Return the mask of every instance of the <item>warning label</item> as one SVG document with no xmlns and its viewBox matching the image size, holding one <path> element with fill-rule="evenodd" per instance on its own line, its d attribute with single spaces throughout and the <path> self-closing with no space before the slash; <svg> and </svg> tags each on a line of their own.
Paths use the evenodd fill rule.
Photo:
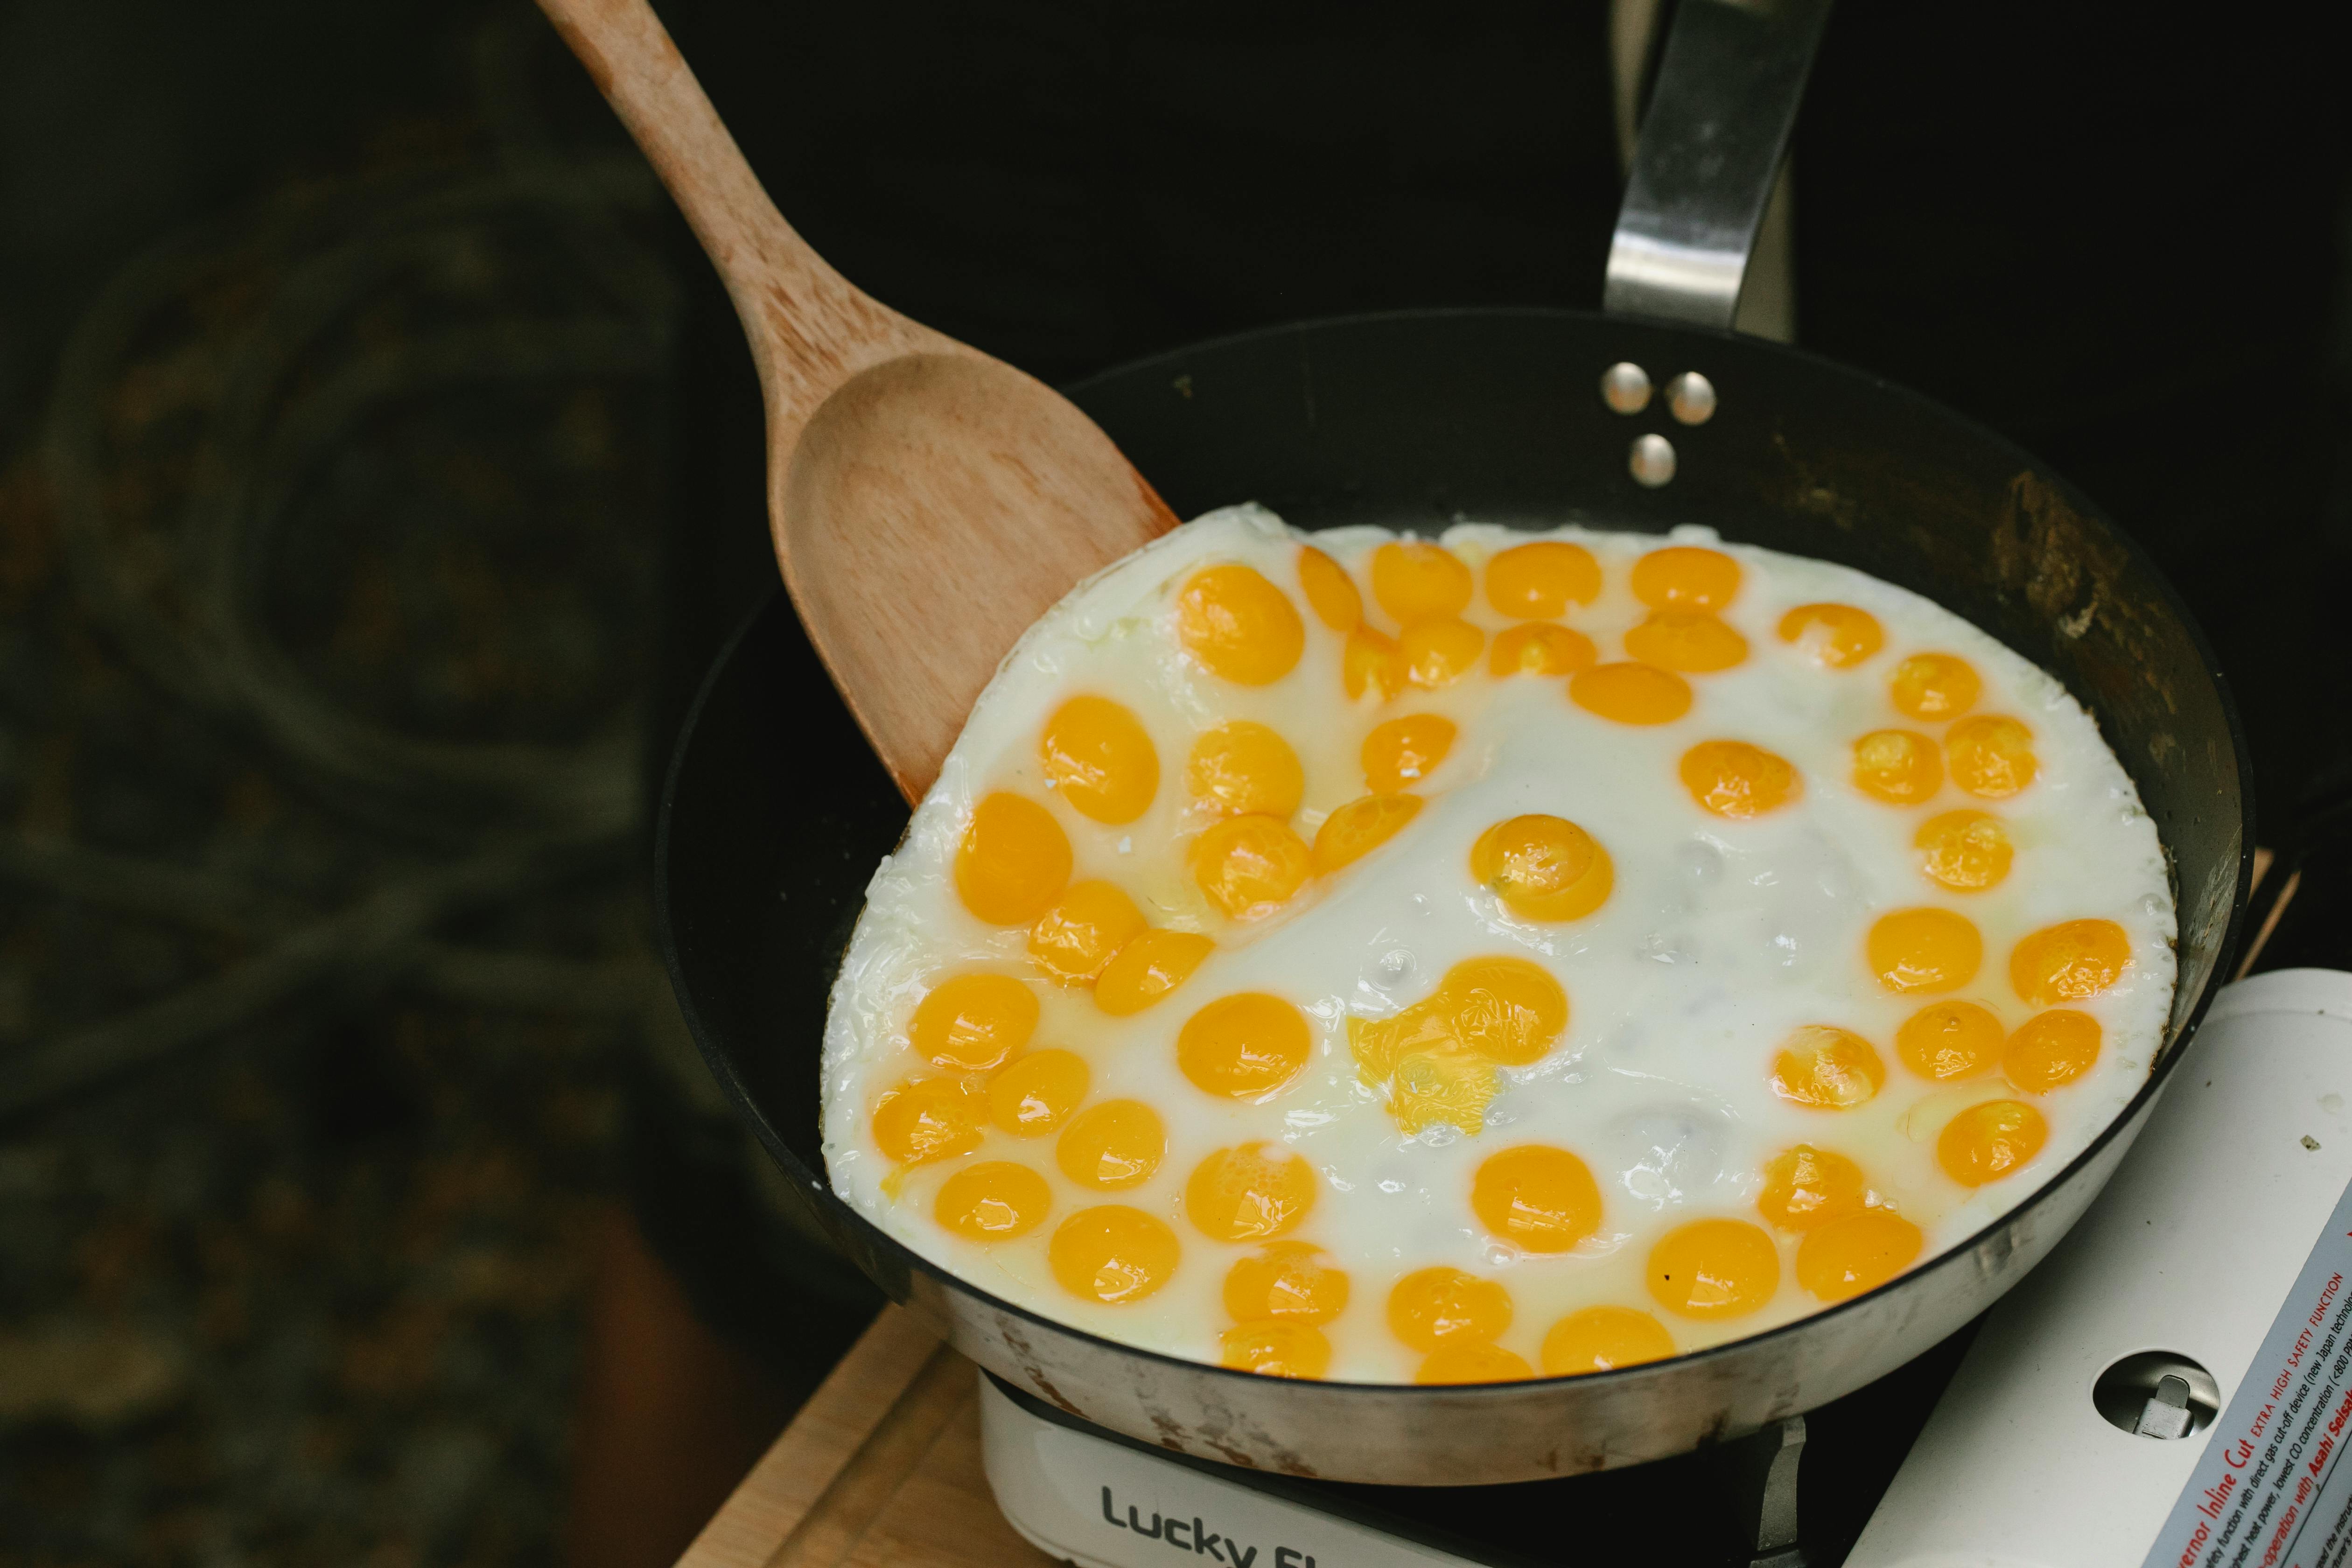
<svg viewBox="0 0 2352 1568">
<path fill-rule="evenodd" d="M 2144 1568 L 2340 1568 L 2352 1559 L 2352 1468 L 2342 1463 L 2352 1436 L 2352 1190 L 2347 1191 L 2211 1435 L 2203 1456 L 2145 1561 Z"/>
</svg>

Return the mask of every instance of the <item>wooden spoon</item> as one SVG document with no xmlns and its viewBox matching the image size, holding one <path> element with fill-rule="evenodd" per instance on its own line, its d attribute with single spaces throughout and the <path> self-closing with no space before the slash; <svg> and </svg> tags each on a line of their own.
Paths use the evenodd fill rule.
<svg viewBox="0 0 2352 1568">
<path fill-rule="evenodd" d="M 720 274 L 744 325 L 764 392 L 771 533 L 785 583 L 814 644 L 870 742 L 909 801 L 929 788 L 979 693 L 1020 634 L 1079 580 L 1175 526 L 1171 512 L 1091 419 L 1035 379 L 884 307 L 835 273 L 783 220 L 646 0 L 539 0 L 670 191 Z"/>
</svg>

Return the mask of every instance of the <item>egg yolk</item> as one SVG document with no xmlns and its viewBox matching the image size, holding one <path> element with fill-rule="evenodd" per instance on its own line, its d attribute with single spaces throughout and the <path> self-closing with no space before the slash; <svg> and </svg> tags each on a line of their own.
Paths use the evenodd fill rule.
<svg viewBox="0 0 2352 1568">
<path fill-rule="evenodd" d="M 1142 1300 L 1160 1289 L 1175 1271 L 1181 1250 L 1173 1230 L 1156 1217 L 1124 1205 L 1102 1205 L 1073 1213 L 1056 1228 L 1048 1246 L 1048 1261 L 1058 1284 L 1076 1297 L 1115 1306 Z"/>
<path fill-rule="evenodd" d="M 1487 1343 L 1508 1329 L 1513 1316 L 1512 1300 L 1503 1284 L 1440 1265 L 1406 1274 L 1392 1289 L 1387 1305 L 1387 1320 L 1392 1334 L 1409 1347 L 1427 1353 L 1450 1341 Z"/>
<path fill-rule="evenodd" d="M 1323 1250 L 1312 1243 L 1278 1241 L 1266 1244 L 1257 1254 L 1238 1259 L 1228 1273 L 1222 1294 L 1226 1312 L 1239 1321 L 1286 1321 L 1307 1324 L 1327 1323 L 1345 1310 L 1350 1292 L 1348 1274 L 1326 1261 Z"/>
<path fill-rule="evenodd" d="M 1093 983 L 1121 949 L 1147 928 L 1144 917 L 1126 893 L 1108 881 L 1091 880 L 1074 884 L 1033 926 L 1026 947 L 1032 958 L 1055 983 L 1067 986 Z"/>
<path fill-rule="evenodd" d="M 2087 998 L 2105 991 L 2119 980 L 2131 957 L 2128 939 L 2121 927 L 2109 920 L 2088 919 L 2066 921 L 2037 931 L 2021 940 L 2011 952 L 2010 976 L 2019 997 L 2038 1006 L 2050 1006 Z"/>
<path fill-rule="evenodd" d="M 1306 1016 L 1294 1004 L 1265 993 L 1239 993 L 1213 1001 L 1195 1013 L 1180 1030 L 1177 1046 L 1179 1066 L 1190 1080 L 1207 1092 L 1238 1099 L 1264 1096 L 1286 1085 L 1307 1064 L 1311 1049 L 1311 1032 Z"/>
<path fill-rule="evenodd" d="M 1371 577 L 1374 598 L 1402 626 L 1426 618 L 1456 616 L 1469 604 L 1473 584 L 1469 568 L 1443 546 L 1416 540 L 1382 543 L 1372 554 Z"/>
<path fill-rule="evenodd" d="M 1528 1144 L 1501 1151 L 1482 1161 L 1474 1177 L 1470 1205 L 1492 1237 L 1515 1243 L 1533 1254 L 1568 1251 L 1599 1230 L 1603 1214 L 1600 1190 L 1585 1163 L 1571 1152 L 1549 1145 Z"/>
<path fill-rule="evenodd" d="M 1307 1323 L 1293 1321 L 1246 1322 L 1226 1330 L 1221 1338 L 1220 1359 L 1223 1366 L 1265 1375 L 1298 1379 L 1320 1379 L 1328 1372 L 1331 1357 L 1331 1346 L 1319 1330 Z"/>
<path fill-rule="evenodd" d="M 1276 1145 L 1253 1142 L 1213 1152 L 1197 1166 L 1185 1184 L 1185 1213 L 1194 1226 L 1215 1241 L 1242 1242 L 1273 1237 L 1296 1226 L 1312 1208 L 1318 1193 L 1314 1168 L 1300 1155 Z"/>
<path fill-rule="evenodd" d="M 1195 842 L 1191 858 L 1195 882 L 1214 905 L 1234 920 L 1255 920 L 1275 911 L 1301 888 L 1310 872 L 1309 848 L 1281 818 L 1252 815 L 1228 818 L 1210 826 Z"/>
<path fill-rule="evenodd" d="M 2011 1037 L 2001 1055 L 2003 1074 L 2013 1087 L 2029 1093 L 2042 1094 L 2079 1079 L 2096 1063 L 2102 1042 L 2102 1029 L 2095 1018 L 2074 1009 L 2053 1009 L 2031 1017 Z"/>
<path fill-rule="evenodd" d="M 1423 689 L 1436 689 L 1451 685 L 1475 668 L 1485 643 L 1485 633 L 1460 619 L 1448 617 L 1421 621 L 1406 627 L 1399 636 L 1398 644 L 1409 684 Z"/>
<path fill-rule="evenodd" d="M 1059 1127 L 1085 1099 L 1092 1079 L 1086 1060 L 1066 1050 L 1052 1048 L 1028 1053 L 992 1077 L 987 1084 L 990 1116 L 998 1127 L 1013 1137 L 1038 1137 Z"/>
<path fill-rule="evenodd" d="M 916 1007 L 908 1030 L 914 1048 L 938 1067 L 952 1070 L 985 1071 L 1009 1061 L 1027 1043 L 1036 1026 L 1040 1011 L 1037 995 L 1018 979 L 998 973 L 971 973 L 948 978 L 927 993 Z"/>
<path fill-rule="evenodd" d="M 1374 690 L 1383 699 L 1393 697 L 1408 684 L 1408 671 L 1404 656 L 1396 640 L 1366 626 L 1360 626 L 1349 634 L 1343 651 L 1342 669 L 1344 689 L 1350 700 L 1361 698 L 1368 689 Z"/>
<path fill-rule="evenodd" d="M 1736 667 L 1746 659 L 1748 650 L 1744 636 L 1709 613 L 1674 609 L 1654 611 L 1646 620 L 1624 633 L 1623 647 L 1631 658 L 1664 669 L 1694 673 L 1712 673 Z"/>
<path fill-rule="evenodd" d="M 1599 654 L 1591 638 L 1570 628 L 1541 622 L 1517 625 L 1496 635 L 1489 659 L 1490 673 L 1499 678 L 1515 675 L 1569 676 L 1595 665 Z"/>
<path fill-rule="evenodd" d="M 1948 889 L 1965 892 L 1983 890 L 1998 885 L 2007 876 L 2013 859 L 2013 847 L 2000 820 L 1987 814 L 1967 809 L 1938 814 L 1923 824 L 1913 838 L 1925 876 Z"/>
<path fill-rule="evenodd" d="M 1758 1210 L 1769 1225 L 1785 1231 L 1803 1231 L 1864 1209 L 1867 1199 L 1867 1181 L 1859 1164 L 1843 1155 L 1802 1142 L 1777 1155 L 1763 1167 L 1764 1184 L 1758 1196 Z"/>
<path fill-rule="evenodd" d="M 1820 665 L 1832 668 L 1851 668 L 1873 656 L 1884 645 L 1884 633 L 1876 618 L 1859 607 L 1835 603 L 1816 603 L 1798 606 L 1785 613 L 1777 627 L 1780 640 L 1799 646 Z"/>
<path fill-rule="evenodd" d="M 1356 584 L 1342 567 L 1324 552 L 1310 546 L 1301 548 L 1298 563 L 1298 574 L 1303 593 L 1318 618 L 1331 630 L 1344 634 L 1355 628 L 1361 621 L 1362 601 Z"/>
<path fill-rule="evenodd" d="M 1853 782 L 1858 790 L 1879 800 L 1899 805 L 1916 805 L 1932 797 L 1941 788 L 1944 769 L 1937 743 L 1929 737 L 1901 730 L 1884 730 L 1866 734 L 1854 742 Z"/>
<path fill-rule="evenodd" d="M 1645 1280 L 1654 1298 L 1672 1313 L 1699 1319 L 1727 1319 L 1749 1313 L 1766 1304 L 1779 1289 L 1780 1253 L 1769 1233 L 1754 1224 L 1725 1218 L 1706 1218 L 1687 1223 L 1668 1233 L 1652 1248 Z"/>
<path fill-rule="evenodd" d="M 1944 1000 L 1923 1008 L 1901 1025 L 1896 1035 L 1896 1053 L 1907 1068 L 1924 1078 L 1942 1081 L 1971 1076 L 1989 1068 L 2001 1050 L 2005 1030 L 1995 1014 L 1975 1003 Z"/>
<path fill-rule="evenodd" d="M 1017 1163 L 996 1161 L 975 1163 L 950 1175 L 939 1190 L 934 1205 L 934 1217 L 943 1229 L 976 1241 L 992 1241 L 1018 1237 L 1038 1226 L 1051 1208 L 1051 1191 L 1044 1176 Z"/>
<path fill-rule="evenodd" d="M 1866 939 L 1866 959 L 1871 971 L 1886 989 L 1898 993 L 1952 990 L 1965 984 L 1977 973 L 1982 960 L 1982 940 L 1974 924 L 1957 913 L 1931 906 L 1894 911 L 1874 921 Z"/>
<path fill-rule="evenodd" d="M 1056 1165 L 1073 1181 L 1099 1189 L 1117 1190 L 1134 1186 L 1150 1178 L 1158 1169 L 1165 1152 L 1165 1131 L 1160 1117 L 1149 1106 L 1134 1100 L 1110 1100 L 1087 1108 L 1067 1123 L 1055 1146 Z"/>
<path fill-rule="evenodd" d="M 1179 595 L 1176 626 L 1180 642 L 1209 672 L 1235 684 L 1262 687 L 1281 679 L 1295 667 L 1304 648 L 1304 626 L 1295 607 L 1279 588 L 1249 566 L 1228 564 L 1206 568 L 1189 579 Z"/>
<path fill-rule="evenodd" d="M 1304 792 L 1303 770 L 1295 751 L 1280 734 L 1265 724 L 1235 720 L 1206 731 L 1196 740 L 1188 758 L 1185 774 L 1186 791 L 1195 802 L 1219 814 L 1232 816 L 1256 815 L 1286 819 L 1297 808 Z"/>
<path fill-rule="evenodd" d="M 1479 1384 L 1527 1380 L 1537 1375 L 1528 1363 L 1515 1352 L 1484 1342 L 1454 1341 L 1446 1342 L 1425 1357 L 1415 1374 L 1415 1384 L 1425 1385 Z"/>
<path fill-rule="evenodd" d="M 2047 1142 L 2047 1122 L 2034 1108 L 2015 1100 L 1999 1100 L 1970 1107 L 1958 1114 L 1940 1133 L 1937 1145 L 1937 1163 L 1951 1178 L 1968 1187 L 1979 1187 L 2002 1177 L 2032 1159 Z"/>
<path fill-rule="evenodd" d="M 1798 773 L 1785 759 L 1747 742 L 1710 740 L 1686 751 L 1679 765 L 1679 775 L 1697 805 L 1711 814 L 1732 820 L 1747 820 L 1785 805 L 1802 793 Z"/>
<path fill-rule="evenodd" d="M 1412 820 L 1423 805 L 1421 798 L 1409 793 L 1366 795 L 1339 807 L 1318 827 L 1311 850 L 1310 864 L 1315 874 L 1328 876 L 1356 861 L 1391 838 Z"/>
<path fill-rule="evenodd" d="M 1546 1334 L 1539 1352 L 1543 1372 L 1549 1376 L 1570 1376 L 1607 1371 L 1669 1358 L 1675 1353 L 1673 1339 L 1664 1325 L 1648 1312 L 1616 1306 L 1597 1306 L 1565 1315 Z"/>
<path fill-rule="evenodd" d="M 1494 890 L 1507 910 L 1523 919 L 1542 922 L 1566 921 L 1588 915 L 1605 902 L 1613 883 L 1613 868 L 1605 850 L 1580 826 L 1556 816 L 1531 814 L 1508 818 L 1486 829 L 1474 844 L 1470 858 L 1471 874 L 1477 882 Z"/>
<path fill-rule="evenodd" d="M 1687 713 L 1693 698 L 1689 686 L 1679 675 L 1640 662 L 1618 662 L 1594 666 L 1573 674 L 1570 683 L 1570 697 L 1578 705 L 1603 719 L 1628 725 L 1645 726 L 1669 722 Z"/>
<path fill-rule="evenodd" d="M 1776 1096 L 1798 1105 L 1822 1110 L 1847 1110 L 1866 1102 L 1877 1093 L 1885 1082 L 1885 1067 L 1874 1046 L 1858 1035 L 1835 1026 L 1808 1025 L 1794 1030 L 1775 1058 L 1770 1086 Z"/>
<path fill-rule="evenodd" d="M 910 1165 L 965 1153 L 978 1147 L 982 1141 L 989 1108 L 985 1095 L 976 1087 L 952 1079 L 936 1078 L 906 1080 L 880 1096 L 870 1124 L 877 1145 L 893 1160 Z"/>
<path fill-rule="evenodd" d="M 1159 786 L 1160 764 L 1154 745 L 1131 710 L 1119 703 L 1097 696 L 1079 696 L 1063 704 L 1050 719 L 1041 737 L 1040 751 L 1044 769 L 1073 809 L 1091 819 L 1113 826 L 1132 822 L 1150 806 Z"/>
<path fill-rule="evenodd" d="M 1868 1291 L 1895 1277 L 1918 1258 L 1925 1242 L 1919 1226 L 1885 1209 L 1873 1209 L 1828 1222 L 1809 1233 L 1799 1246 L 1793 1270 L 1802 1289 L 1823 1301 L 1840 1301 Z"/>
<path fill-rule="evenodd" d="M 1371 729 L 1361 747 L 1360 756 L 1369 788 L 1377 794 L 1394 794 L 1426 778 L 1444 759 L 1457 735 L 1457 726 L 1451 721 L 1436 714 L 1413 714 L 1384 721 Z"/>
<path fill-rule="evenodd" d="M 1466 1135 L 1476 1136 L 1483 1131 L 1485 1112 L 1500 1089 L 1493 1065 L 1459 1048 L 1407 1052 L 1398 1058 L 1388 1079 L 1391 1114 L 1402 1131 L 1409 1138 L 1440 1123 L 1454 1125 Z"/>
<path fill-rule="evenodd" d="M 1929 721 L 1956 718 L 1974 704 L 1980 693 L 1981 682 L 1971 666 L 1958 657 L 1940 653 L 1922 653 L 1906 658 L 1897 666 L 1891 679 L 1890 696 L 1895 709 L 1914 720 Z"/>
<path fill-rule="evenodd" d="M 1028 925 L 1043 913 L 1066 885 L 1072 867 L 1072 852 L 1066 835 L 1045 808 L 1020 795 L 997 791 L 980 800 L 960 844 L 952 870 L 958 893 L 966 909 L 984 922 L 1003 926 Z"/>
<path fill-rule="evenodd" d="M 1507 1066 L 1527 1066 L 1545 1056 L 1568 1025 L 1569 999 L 1557 980 L 1538 964 L 1513 956 L 1471 958 L 1450 968 L 1436 993 L 1451 1040 L 1489 1060 Z"/>
<path fill-rule="evenodd" d="M 1499 614 L 1517 619 L 1549 619 L 1562 615 L 1570 603 L 1589 603 L 1600 595 L 1602 579 L 1600 566 L 1590 552 L 1580 545 L 1559 541 L 1538 541 L 1506 549 L 1489 559 L 1485 573 L 1487 600 Z"/>
<path fill-rule="evenodd" d="M 2005 716 L 1985 715 L 1962 720 L 1951 727 L 1945 742 L 1953 781 L 1966 792 L 1985 798 L 2005 798 L 2018 794 L 2032 782 L 2039 769 L 2031 731 L 2021 721 Z"/>
<path fill-rule="evenodd" d="M 1094 986 L 1095 1003 L 1101 1010 L 1115 1016 L 1129 1016 L 1146 1009 L 1184 983 L 1215 947 L 1211 939 L 1196 933 L 1161 929 L 1143 931 L 1125 945 L 1102 971 Z"/>
<path fill-rule="evenodd" d="M 1740 585 L 1741 569 L 1734 559 L 1719 551 L 1700 547 L 1673 546 L 1651 552 L 1635 563 L 1630 581 L 1636 598 L 1654 609 L 1675 608 L 1715 612 L 1728 606 Z"/>
</svg>

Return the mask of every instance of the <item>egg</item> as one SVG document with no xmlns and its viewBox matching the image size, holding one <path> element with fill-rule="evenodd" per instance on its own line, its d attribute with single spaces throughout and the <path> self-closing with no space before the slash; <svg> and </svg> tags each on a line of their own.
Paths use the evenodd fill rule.
<svg viewBox="0 0 2352 1568">
<path fill-rule="evenodd" d="M 1929 600 L 1845 567 L 1726 542 L 1703 528 L 1656 535 L 1458 524 L 1433 540 L 1360 527 L 1306 535 L 1245 506 L 1201 517 L 1081 584 L 1028 631 L 987 688 L 900 847 L 877 871 L 834 990 L 822 1060 L 825 1163 L 835 1191 L 884 1231 L 984 1291 L 1121 1342 L 1267 1375 L 1405 1384 L 1573 1375 L 1682 1353 L 1768 1330 L 1900 1277 L 2008 1211 L 2095 1139 L 2143 1083 L 2170 1009 L 2175 918 L 2157 831 L 2090 716 L 2050 676 Z"/>
</svg>

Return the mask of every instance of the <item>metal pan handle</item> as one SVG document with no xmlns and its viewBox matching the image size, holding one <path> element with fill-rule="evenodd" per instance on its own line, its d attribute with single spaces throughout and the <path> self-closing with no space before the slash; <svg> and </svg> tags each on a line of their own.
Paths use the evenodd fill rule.
<svg viewBox="0 0 2352 1568">
<path fill-rule="evenodd" d="M 1753 246 L 1782 162 L 1831 0 L 1679 0 L 1640 132 L 1607 266 L 1604 311 L 1727 329 L 1731 327 Z"/>
</svg>

